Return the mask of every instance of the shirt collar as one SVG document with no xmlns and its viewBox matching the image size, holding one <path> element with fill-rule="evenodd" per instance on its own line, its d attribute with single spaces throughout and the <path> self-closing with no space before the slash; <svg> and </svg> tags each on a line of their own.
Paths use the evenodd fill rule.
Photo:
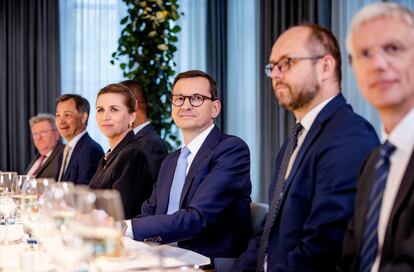
<svg viewBox="0 0 414 272">
<path fill-rule="evenodd" d="M 148 121 L 147 121 L 143 123 L 134 128 L 133 127 L 134 134 L 136 134 L 146 126 L 151 123 Z"/>
<path fill-rule="evenodd" d="M 84 131 L 75 136 L 73 139 L 68 142 L 67 141 L 67 145 L 68 145 L 72 148 L 74 148 L 79 140 L 80 140 L 81 137 L 87 133 L 87 132 L 85 129 Z"/>
<path fill-rule="evenodd" d="M 391 132 L 390 134 L 387 134 L 382 126 L 382 140 L 385 141 L 387 140 L 394 145 L 397 149 L 402 151 L 405 153 L 409 154 L 412 152 L 414 144 L 414 107 L 397 125 Z"/>
<path fill-rule="evenodd" d="M 311 127 L 313 123 L 317 116 L 320 112 L 335 96 L 331 96 L 320 103 L 310 111 L 304 115 L 304 117 L 299 121 L 296 122 L 300 122 L 304 129 L 304 130 L 308 131 Z"/>
<path fill-rule="evenodd" d="M 189 143 L 188 142 L 187 146 L 191 153 L 191 155 L 195 156 L 207 137 L 214 127 L 214 124 L 213 124 L 205 130 L 196 137 Z"/>
<path fill-rule="evenodd" d="M 46 155 L 46 158 L 48 158 L 52 153 L 54 149 L 55 148 L 51 149 Z"/>
</svg>

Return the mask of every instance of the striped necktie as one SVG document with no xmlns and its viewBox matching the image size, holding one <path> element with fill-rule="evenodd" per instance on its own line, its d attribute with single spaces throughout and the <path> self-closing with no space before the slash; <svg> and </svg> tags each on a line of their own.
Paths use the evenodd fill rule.
<svg viewBox="0 0 414 272">
<path fill-rule="evenodd" d="M 360 254 L 360 263 L 359 272 L 369 272 L 376 258 L 378 249 L 378 224 L 383 196 L 390 167 L 390 157 L 396 148 L 390 143 L 387 141 L 381 146 L 378 159 L 375 165 L 374 179 L 368 203 L 367 213 L 365 219 L 365 224 L 363 232 L 362 247 Z"/>
</svg>

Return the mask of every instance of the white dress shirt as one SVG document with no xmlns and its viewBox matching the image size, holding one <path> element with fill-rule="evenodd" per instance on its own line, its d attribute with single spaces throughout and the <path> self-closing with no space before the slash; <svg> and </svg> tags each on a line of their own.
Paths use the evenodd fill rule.
<svg viewBox="0 0 414 272">
<path fill-rule="evenodd" d="M 414 107 L 398 124 L 389 135 L 382 131 L 382 138 L 384 142 L 387 140 L 397 148 L 390 157 L 390 168 L 386 184 L 382 201 L 378 226 L 378 247 L 376 259 L 371 269 L 371 272 L 376 272 L 378 271 L 384 238 L 396 196 L 399 190 L 401 182 L 405 173 L 408 163 L 413 152 L 414 144 Z"/>
<path fill-rule="evenodd" d="M 187 158 L 187 165 L 186 174 L 188 174 L 188 172 L 195 157 L 205 140 L 214 127 L 214 124 L 213 124 L 205 130 L 196 137 L 189 143 L 186 145 L 190 151 L 191 152 Z M 127 220 L 125 221 L 126 225 L 125 236 L 130 238 L 133 239 L 133 234 L 132 229 L 131 220 Z"/>
</svg>

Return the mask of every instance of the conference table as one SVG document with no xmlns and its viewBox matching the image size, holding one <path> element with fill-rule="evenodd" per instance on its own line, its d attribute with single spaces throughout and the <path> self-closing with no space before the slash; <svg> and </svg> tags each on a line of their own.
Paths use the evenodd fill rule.
<svg viewBox="0 0 414 272">
<path fill-rule="evenodd" d="M 41 250 L 41 245 L 27 238 L 21 223 L 18 223 L 7 226 L 7 244 L 0 244 L 0 272 L 37 271 L 41 272 L 52 271 L 104 272 L 121 271 L 199 271 L 199 268 L 210 264 L 210 259 L 195 252 L 168 245 L 149 245 L 145 243 L 132 240 L 126 237 L 122 237 L 123 253 L 117 257 L 102 257 L 90 259 L 82 265 L 75 268 L 72 266 L 67 266 L 71 259 L 81 257 L 82 253 L 82 249 L 69 251 L 58 247 L 52 251 Z M 4 242 L 5 234 L 5 226 L 0 224 L 0 237 Z"/>
</svg>

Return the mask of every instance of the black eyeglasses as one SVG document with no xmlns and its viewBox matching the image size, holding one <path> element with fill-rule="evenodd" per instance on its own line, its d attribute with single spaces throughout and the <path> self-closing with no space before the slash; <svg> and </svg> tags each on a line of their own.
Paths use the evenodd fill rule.
<svg viewBox="0 0 414 272">
<path fill-rule="evenodd" d="M 217 99 L 210 97 L 208 97 L 197 93 L 190 96 L 186 96 L 178 94 L 176 94 L 170 95 L 172 102 L 172 104 L 178 107 L 181 107 L 185 102 L 186 98 L 188 98 L 190 103 L 193 107 L 197 107 L 201 106 L 206 99 L 209 100 L 213 101 Z"/>
<path fill-rule="evenodd" d="M 313 56 L 309 57 L 284 57 L 277 62 L 275 63 L 270 63 L 265 66 L 265 72 L 267 77 L 271 77 L 272 71 L 276 68 L 279 73 L 282 73 L 287 71 L 290 69 L 293 62 L 303 60 L 315 60 L 325 57 L 323 56 Z"/>
</svg>

